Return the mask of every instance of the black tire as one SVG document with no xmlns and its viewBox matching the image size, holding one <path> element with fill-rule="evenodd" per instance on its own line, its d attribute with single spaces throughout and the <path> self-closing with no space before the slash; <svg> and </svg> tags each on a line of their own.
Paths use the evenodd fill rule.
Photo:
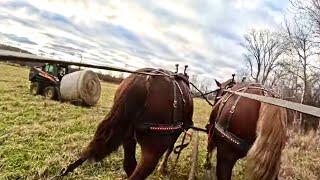
<svg viewBox="0 0 320 180">
<path fill-rule="evenodd" d="M 50 86 L 49 86 L 45 88 L 43 92 L 43 94 L 45 98 L 51 100 L 55 100 L 57 95 L 57 94 L 54 87 Z"/>
<path fill-rule="evenodd" d="M 40 87 L 38 82 L 31 82 L 30 89 L 30 94 L 32 95 L 36 95 L 40 94 Z"/>
<path fill-rule="evenodd" d="M 60 92 L 59 87 L 55 87 L 56 96 L 56 100 L 61 101 L 61 96 Z"/>
</svg>

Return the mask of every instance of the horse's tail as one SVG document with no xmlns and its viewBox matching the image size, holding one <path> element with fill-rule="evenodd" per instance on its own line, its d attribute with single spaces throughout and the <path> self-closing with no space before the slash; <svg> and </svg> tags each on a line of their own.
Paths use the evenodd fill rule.
<svg viewBox="0 0 320 180">
<path fill-rule="evenodd" d="M 80 158 L 76 161 L 71 164 L 66 168 L 62 170 L 60 176 L 64 176 L 71 172 L 86 161 L 99 161 L 118 149 L 118 147 L 122 144 L 125 137 L 131 135 L 130 127 L 133 127 L 134 122 L 143 108 L 146 99 L 147 89 L 148 87 L 145 82 L 145 78 L 138 78 L 141 76 L 134 75 L 125 80 L 119 87 L 116 93 L 113 106 L 108 114 L 104 119 L 99 125 L 92 140 L 82 153 Z"/>
<path fill-rule="evenodd" d="M 99 161 L 108 155 L 117 150 L 122 143 L 125 136 L 129 133 L 135 119 L 139 113 L 143 109 L 146 98 L 146 93 L 145 82 L 143 82 L 144 78 L 136 77 L 127 82 L 127 87 L 124 89 L 120 89 L 119 92 L 117 91 L 116 97 L 113 105 L 110 111 L 106 117 L 98 126 L 93 139 L 82 153 L 82 157 L 88 160 Z"/>
<path fill-rule="evenodd" d="M 117 149 L 122 143 L 123 137 L 125 132 L 126 126 L 131 122 L 123 122 L 126 120 L 124 112 L 123 103 L 121 102 L 115 102 L 107 116 L 104 119 L 98 126 L 93 138 L 89 144 L 84 150 L 81 155 L 81 157 L 91 161 L 99 161 Z"/>
<path fill-rule="evenodd" d="M 279 171 L 280 167 L 280 163 L 281 153 L 284 147 L 287 137 L 286 133 L 287 119 L 287 114 L 286 109 L 275 106 L 263 103 L 261 103 L 258 122 L 257 123 L 257 127 L 256 134 L 257 132 L 257 137 L 253 145 L 249 151 L 247 155 L 247 161 L 248 165 L 247 170 L 248 179 L 259 180 L 272 180 L 277 178 Z"/>
<path fill-rule="evenodd" d="M 103 121 L 99 124 L 97 129 L 93 138 L 89 144 L 82 153 L 80 158 L 74 162 L 68 165 L 68 167 L 63 169 L 60 174 L 60 176 L 65 176 L 81 165 L 87 160 L 92 161 L 99 161 L 117 149 L 121 145 L 124 132 L 123 128 L 127 128 L 122 126 L 127 123 L 122 123 L 125 119 L 123 104 L 120 99 L 119 101 L 115 101 L 110 111 Z"/>
</svg>

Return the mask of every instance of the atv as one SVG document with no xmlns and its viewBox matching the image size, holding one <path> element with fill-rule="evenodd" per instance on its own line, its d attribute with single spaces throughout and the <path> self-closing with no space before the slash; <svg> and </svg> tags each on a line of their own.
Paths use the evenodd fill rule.
<svg viewBox="0 0 320 180">
<path fill-rule="evenodd" d="M 29 79 L 31 82 L 30 89 L 30 93 L 34 95 L 42 95 L 47 99 L 56 100 L 60 100 L 60 83 L 63 76 L 67 74 L 69 69 L 67 65 L 55 64 L 44 64 L 43 66 L 37 67 L 32 67 L 30 70 L 29 75 Z"/>
</svg>

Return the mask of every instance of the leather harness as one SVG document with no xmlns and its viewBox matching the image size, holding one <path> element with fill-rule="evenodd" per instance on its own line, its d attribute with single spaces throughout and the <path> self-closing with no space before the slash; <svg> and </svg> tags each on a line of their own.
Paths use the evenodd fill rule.
<svg viewBox="0 0 320 180">
<path fill-rule="evenodd" d="M 247 142 L 247 141 L 236 136 L 236 135 L 229 131 L 229 126 L 232 119 L 235 111 L 237 107 L 238 103 L 241 98 L 241 96 L 237 96 L 237 97 L 229 112 L 227 119 L 225 121 L 221 121 L 221 117 L 223 109 L 228 100 L 234 95 L 236 95 L 229 91 L 232 87 L 231 85 L 227 90 L 223 90 L 228 93 L 222 95 L 214 107 L 215 108 L 219 108 L 218 111 L 217 115 L 215 119 L 215 124 L 209 130 L 209 141 L 210 139 L 210 142 L 214 135 L 215 134 L 221 137 L 236 148 L 245 153 L 251 148 L 252 144 L 253 143 Z M 239 89 L 235 90 L 235 92 L 245 92 L 250 89 L 258 89 L 262 90 L 264 96 L 269 96 L 278 97 L 275 92 L 269 90 L 262 87 L 257 84 L 249 84 Z M 225 122 L 222 125 L 221 122 Z"/>
<path fill-rule="evenodd" d="M 177 116 L 178 100 L 178 96 L 180 96 L 182 100 L 182 116 L 184 116 L 184 109 L 185 107 L 186 102 L 184 98 L 184 94 L 177 80 L 181 80 L 187 84 L 189 87 L 189 82 L 187 77 L 186 76 L 186 75 L 175 73 L 167 72 L 160 70 L 155 70 L 150 73 L 160 74 L 165 75 L 163 76 L 169 77 L 172 83 L 173 97 L 173 101 L 172 105 L 173 111 L 171 119 L 171 123 L 167 124 L 145 123 L 146 122 L 136 124 L 135 129 L 149 134 L 158 135 L 168 135 L 173 134 L 180 133 L 188 129 L 183 123 L 183 121 L 184 117 L 181 118 L 183 119 L 178 119 Z M 146 80 L 149 80 L 152 75 L 148 75 Z"/>
</svg>

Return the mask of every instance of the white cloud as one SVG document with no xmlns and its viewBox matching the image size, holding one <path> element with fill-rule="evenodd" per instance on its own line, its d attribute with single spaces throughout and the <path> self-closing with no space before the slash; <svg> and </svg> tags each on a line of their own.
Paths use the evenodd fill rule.
<svg viewBox="0 0 320 180">
<path fill-rule="evenodd" d="M 272 0 L 183 0 L 179 1 L 165 0 L 160 1 L 138 0 L 133 1 L 129 0 L 93 1 L 62 0 L 46 1 L 41 0 L 13 1 L 0 1 L 0 38 L 29 49 L 34 52 L 50 51 L 62 58 L 66 57 L 73 60 L 79 60 L 81 53 L 85 61 L 120 66 L 134 69 L 147 66 L 160 67 L 174 69 L 174 63 L 189 64 L 191 73 L 201 74 L 205 77 L 211 76 L 223 80 L 241 66 L 242 54 L 242 49 L 239 45 L 245 32 L 250 28 L 272 28 L 282 21 L 282 13 L 289 2 Z M 24 42 L 16 42 L 24 38 Z M 29 40 L 35 43 L 30 45 Z"/>
</svg>

